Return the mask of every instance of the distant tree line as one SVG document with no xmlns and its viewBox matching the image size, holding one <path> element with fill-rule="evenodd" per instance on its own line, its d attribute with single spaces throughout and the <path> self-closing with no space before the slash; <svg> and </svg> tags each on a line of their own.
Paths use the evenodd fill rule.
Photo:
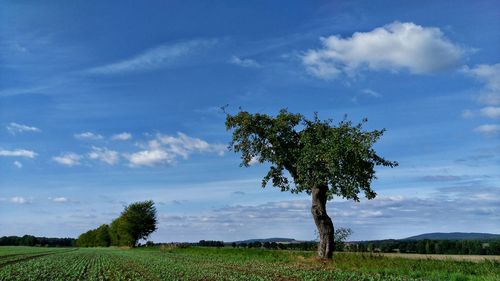
<svg viewBox="0 0 500 281">
<path fill-rule="evenodd" d="M 238 243 L 234 242 L 230 245 L 234 248 L 262 248 L 274 250 L 298 250 L 309 251 L 316 250 L 318 246 L 318 242 L 312 241 L 293 243 L 287 243 L 267 242 L 253 241 L 255 242 L 244 243 L 246 242 Z"/>
<path fill-rule="evenodd" d="M 335 246 L 335 251 L 362 252 L 382 252 L 389 253 L 393 252 L 406 253 L 431 254 L 450 254 L 473 255 L 500 255 L 500 240 L 403 240 L 386 240 L 353 242 L 346 242 L 342 240 L 346 238 L 353 232 L 349 229 L 345 229 L 336 233 L 339 239 Z M 201 240 L 200 242 L 189 244 L 193 246 L 218 247 L 229 246 L 236 248 L 249 248 L 279 250 L 314 251 L 317 247 L 318 241 L 308 241 L 287 243 L 279 242 L 263 242 L 259 241 L 247 242 L 238 242 L 226 243 L 222 241 Z"/>
<path fill-rule="evenodd" d="M 197 245 L 199 246 L 208 247 L 224 247 L 224 245 L 225 245 L 223 241 L 204 240 L 203 240 L 200 240 Z"/>
<path fill-rule="evenodd" d="M 35 246 L 56 247 L 71 247 L 75 245 L 75 238 L 57 238 L 37 237 L 30 235 L 25 235 L 21 237 L 17 236 L 8 236 L 0 237 L 0 246 Z"/>
<path fill-rule="evenodd" d="M 187 247 L 191 246 L 214 247 L 223 247 L 244 248 L 254 248 L 259 249 L 259 248 L 279 250 L 298 250 L 309 251 L 316 250 L 319 242 L 313 241 L 309 241 L 289 243 L 265 242 L 263 243 L 259 241 L 249 242 L 234 242 L 230 243 L 222 241 L 208 240 L 201 240 L 196 243 L 175 243 L 175 246 L 180 246 Z M 171 245 L 169 244 L 161 243 L 155 244 L 153 243 L 149 244 L 147 242 L 145 246 L 152 246 Z M 339 244 L 339 246 L 343 244 Z"/>
<path fill-rule="evenodd" d="M 297 250 L 310 251 L 314 250 L 318 248 L 318 241 L 286 242 L 274 242 L 266 241 L 262 243 L 261 241 L 255 241 L 251 242 L 234 242 L 230 244 L 234 248 L 260 248 L 280 250 Z M 352 234 L 352 229 L 343 227 L 339 227 L 334 231 L 335 249 L 337 251 L 343 251 L 345 246 L 345 242 L 348 237 Z M 316 232 L 317 240 L 319 240 L 319 234 Z"/>
<path fill-rule="evenodd" d="M 80 247 L 97 247 L 120 246 L 126 246 L 133 247 L 137 246 L 139 240 L 147 238 L 149 235 L 157 229 L 157 224 L 156 209 L 152 200 L 133 203 L 126 207 L 119 217 L 113 220 L 110 225 L 104 224 L 95 229 L 90 230 L 80 235 L 76 241 L 76 245 Z"/>
<path fill-rule="evenodd" d="M 367 241 L 352 243 L 348 243 L 345 248 L 346 251 L 362 252 L 394 252 L 407 253 L 430 254 L 451 254 L 474 255 L 500 255 L 500 240 L 417 240 L 381 240 L 379 241 Z"/>
</svg>

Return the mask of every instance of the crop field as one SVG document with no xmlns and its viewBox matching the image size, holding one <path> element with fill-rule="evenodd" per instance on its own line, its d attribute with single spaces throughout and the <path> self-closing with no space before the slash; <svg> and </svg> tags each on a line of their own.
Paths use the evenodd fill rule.
<svg viewBox="0 0 500 281">
<path fill-rule="evenodd" d="M 157 248 L 135 249 L 101 248 L 40 248 L 18 247 L 0 247 L 0 280 L 341 280 L 364 280 L 368 281 L 385 280 L 475 280 L 496 281 L 500 280 L 500 263 L 496 261 L 471 262 L 446 260 L 417 260 L 358 254 L 336 254 L 334 261 L 326 262 L 315 260 L 313 252 L 298 252 L 251 249 L 209 248 Z"/>
</svg>

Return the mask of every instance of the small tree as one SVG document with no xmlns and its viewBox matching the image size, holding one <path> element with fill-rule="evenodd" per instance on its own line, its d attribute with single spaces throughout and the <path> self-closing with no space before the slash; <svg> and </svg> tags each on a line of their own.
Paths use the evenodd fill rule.
<svg viewBox="0 0 500 281">
<path fill-rule="evenodd" d="M 149 200 L 150 201 L 138 202 L 128 205 L 118 219 L 111 224 L 116 223 L 117 225 L 119 240 L 123 241 L 125 236 L 128 241 L 127 245 L 132 247 L 136 246 L 139 240 L 145 239 L 153 232 L 157 229 L 157 224 L 156 209 L 153 201 Z"/>
<path fill-rule="evenodd" d="M 234 130 L 230 148 L 236 152 L 241 152 L 242 161 L 241 165 L 247 167 L 254 161 L 271 163 L 271 167 L 261 183 L 264 188 L 271 179 L 273 185 L 284 191 L 290 191 L 294 193 L 306 192 L 312 196 L 312 205 L 311 210 L 320 238 L 320 242 L 318 246 L 318 257 L 328 259 L 332 257 L 334 248 L 334 229 L 332 221 L 326 212 L 326 202 L 336 196 L 359 201 L 359 193 L 363 192 L 368 199 L 374 198 L 376 194 L 371 188 L 371 183 L 375 176 L 375 166 L 379 165 L 392 167 L 397 166 L 396 162 L 388 161 L 376 154 L 373 145 L 382 135 L 385 130 L 364 131 L 362 127 L 366 120 L 354 126 L 350 121 L 342 121 L 334 126 L 331 120 L 322 121 L 315 115 L 311 121 L 300 114 L 293 114 L 284 109 L 275 117 L 264 114 L 251 114 L 243 110 L 235 115 L 226 114 L 226 130 Z M 293 185 L 289 182 L 289 178 L 285 170 L 293 180 Z"/>
</svg>

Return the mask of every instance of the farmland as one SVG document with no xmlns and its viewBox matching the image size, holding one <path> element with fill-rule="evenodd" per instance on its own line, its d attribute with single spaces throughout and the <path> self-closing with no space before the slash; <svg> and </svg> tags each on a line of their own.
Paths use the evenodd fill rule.
<svg viewBox="0 0 500 281">
<path fill-rule="evenodd" d="M 480 280 L 491 281 L 500 279 L 500 263 L 496 261 L 471 262 L 446 260 L 414 260 L 397 257 L 393 258 L 364 254 L 337 254 L 332 262 L 315 261 L 313 252 L 272 251 L 260 249 L 200 248 L 153 248 L 131 249 L 107 248 L 41 248 L 19 247 L 0 247 L 0 280 Z"/>
</svg>

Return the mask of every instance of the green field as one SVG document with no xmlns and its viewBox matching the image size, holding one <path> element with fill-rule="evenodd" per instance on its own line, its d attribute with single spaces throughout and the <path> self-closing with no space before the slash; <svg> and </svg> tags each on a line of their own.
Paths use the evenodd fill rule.
<svg viewBox="0 0 500 281">
<path fill-rule="evenodd" d="M 314 253 L 251 249 L 213 248 L 153 248 L 131 249 L 105 248 L 41 248 L 19 247 L 0 247 L 0 280 L 341 280 L 364 280 L 368 281 L 385 280 L 479 280 L 500 281 L 500 263 L 496 261 L 471 262 L 444 260 L 415 260 L 400 258 L 391 258 L 366 254 L 336 254 L 334 261 L 325 263 L 314 259 Z"/>
</svg>

